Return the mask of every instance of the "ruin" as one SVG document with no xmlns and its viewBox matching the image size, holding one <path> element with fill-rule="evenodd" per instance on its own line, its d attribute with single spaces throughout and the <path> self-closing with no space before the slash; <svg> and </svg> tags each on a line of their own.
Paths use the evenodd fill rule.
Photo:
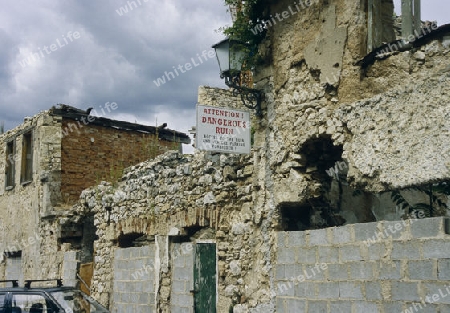
<svg viewBox="0 0 450 313">
<path fill-rule="evenodd" d="M 104 181 L 82 191 L 79 199 L 59 218 L 38 218 L 39 207 L 33 207 L 35 218 L 26 221 L 12 220 L 7 223 L 27 223 L 39 232 L 40 244 L 22 254 L 22 264 L 38 264 L 40 271 L 25 270 L 23 275 L 61 276 L 68 282 L 75 282 L 80 266 L 91 252 L 92 264 L 91 295 L 116 312 L 284 312 L 399 312 L 418 308 L 444 313 L 450 309 L 447 285 L 450 278 L 450 226 L 447 207 L 450 176 L 450 106 L 449 25 L 438 27 L 409 46 L 382 57 L 376 57 L 385 40 L 395 40 L 394 22 L 369 24 L 370 8 L 381 9 L 371 17 L 379 21 L 393 15 L 393 1 L 333 1 L 319 0 L 289 18 L 269 26 L 259 48 L 260 64 L 255 68 L 254 85 L 265 94 L 261 116 L 252 118 L 253 146 L 251 155 L 231 155 L 197 151 L 191 156 L 172 151 L 127 167 L 119 182 Z M 241 108 L 241 100 L 228 90 L 199 87 L 198 103 L 209 106 Z M 287 11 L 292 3 L 286 0 L 264 2 L 270 15 Z M 85 217 L 95 228 L 95 234 L 78 226 Z M 25 233 L 8 238 L 9 244 L 26 237 Z M 0 209 L 9 208 L 2 195 Z M 11 148 L 4 140 L 5 151 Z"/>
</svg>

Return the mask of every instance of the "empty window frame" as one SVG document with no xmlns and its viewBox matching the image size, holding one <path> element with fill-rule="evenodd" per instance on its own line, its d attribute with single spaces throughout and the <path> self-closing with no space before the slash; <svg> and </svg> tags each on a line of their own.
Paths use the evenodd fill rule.
<svg viewBox="0 0 450 313">
<path fill-rule="evenodd" d="M 32 181 L 32 175 L 33 167 L 32 169 L 33 162 L 32 137 L 32 133 L 31 131 L 29 132 L 24 134 L 22 140 L 22 151 L 21 174 L 21 183 L 26 183 Z"/>
<path fill-rule="evenodd" d="M 12 187 L 14 186 L 15 174 L 15 146 L 14 141 L 9 141 L 11 142 L 7 142 L 6 149 L 5 174 L 6 172 L 6 187 Z"/>
</svg>

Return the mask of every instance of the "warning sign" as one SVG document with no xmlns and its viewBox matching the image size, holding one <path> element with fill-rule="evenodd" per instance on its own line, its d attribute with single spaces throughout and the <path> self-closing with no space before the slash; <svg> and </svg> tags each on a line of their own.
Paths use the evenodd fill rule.
<svg viewBox="0 0 450 313">
<path fill-rule="evenodd" d="M 199 150 L 212 151 L 226 153 L 249 154 L 251 149 L 250 132 L 250 112 L 226 108 L 206 106 L 197 104 L 197 121 L 196 146 Z"/>
</svg>

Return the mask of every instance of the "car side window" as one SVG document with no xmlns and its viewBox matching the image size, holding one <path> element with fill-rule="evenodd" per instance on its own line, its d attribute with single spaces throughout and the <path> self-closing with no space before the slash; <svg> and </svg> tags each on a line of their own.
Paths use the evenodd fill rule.
<svg viewBox="0 0 450 313">
<path fill-rule="evenodd" d="M 12 308 L 13 308 L 12 312 L 29 313 L 47 313 L 48 308 L 46 299 L 43 295 L 35 294 L 23 293 L 25 294 L 18 293 L 14 293 L 12 299 Z M 14 312 L 14 308 L 16 309 Z"/>
<path fill-rule="evenodd" d="M 6 303 L 6 293 L 0 293 L 0 313 L 4 313 L 5 311 L 6 305 L 5 301 Z"/>
</svg>

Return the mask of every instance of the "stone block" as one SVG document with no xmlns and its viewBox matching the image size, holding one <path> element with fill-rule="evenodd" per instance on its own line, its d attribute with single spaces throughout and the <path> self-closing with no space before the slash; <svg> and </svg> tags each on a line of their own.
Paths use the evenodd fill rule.
<svg viewBox="0 0 450 313">
<path fill-rule="evenodd" d="M 339 227 L 335 228 L 332 228 L 332 233 L 333 243 L 336 244 L 343 244 L 348 243 L 352 241 L 352 225 L 348 225 L 346 226 Z"/>
<path fill-rule="evenodd" d="M 362 286 L 361 283 L 355 282 L 339 282 L 339 295 L 340 299 L 350 299 L 363 300 Z"/>
<path fill-rule="evenodd" d="M 322 263 L 337 263 L 339 260 L 339 249 L 338 247 L 328 246 L 317 246 L 319 262 Z"/>
<path fill-rule="evenodd" d="M 384 312 L 386 313 L 395 312 L 403 312 L 403 302 L 396 302 L 384 301 L 381 306 L 382 307 L 384 308 Z"/>
<path fill-rule="evenodd" d="M 348 301 L 337 301 L 335 302 L 331 302 L 330 305 L 330 312 L 335 313 L 347 313 L 352 312 L 352 302 Z"/>
<path fill-rule="evenodd" d="M 436 268 L 435 261 L 431 260 L 421 260 L 419 261 L 408 261 L 409 278 L 412 280 L 427 280 L 436 279 L 437 277 L 437 272 Z"/>
<path fill-rule="evenodd" d="M 286 238 L 288 233 L 286 232 L 281 232 L 281 231 L 276 233 L 277 237 L 277 245 L 278 249 L 287 247 L 286 246 L 286 242 L 287 240 Z"/>
<path fill-rule="evenodd" d="M 381 300 L 383 299 L 382 294 L 382 290 L 380 282 L 376 281 L 370 281 L 365 283 L 366 299 L 367 300 Z"/>
<path fill-rule="evenodd" d="M 307 298 L 307 299 L 316 297 L 316 283 L 308 282 L 299 282 L 295 287 L 295 296 L 299 298 Z"/>
<path fill-rule="evenodd" d="M 350 270 L 350 279 L 355 280 L 369 280 L 373 278 L 374 276 L 374 270 L 375 262 L 357 261 L 355 262 L 351 262 L 347 263 Z"/>
<path fill-rule="evenodd" d="M 411 220 L 411 233 L 414 238 L 425 238 L 436 237 L 444 233 L 444 217 L 435 217 L 433 218 L 427 218 L 423 219 Z"/>
<path fill-rule="evenodd" d="M 359 245 L 344 245 L 346 246 L 339 247 L 339 252 L 340 260 L 341 262 L 354 261 L 362 260 L 362 258 Z"/>
<path fill-rule="evenodd" d="M 285 269 L 285 265 L 283 264 L 279 264 L 275 265 L 275 280 L 285 280 L 286 278 Z"/>
<path fill-rule="evenodd" d="M 420 298 L 418 292 L 418 283 L 414 282 L 405 282 L 393 281 L 392 284 L 392 300 L 409 301 L 420 301 Z"/>
<path fill-rule="evenodd" d="M 361 301 L 356 301 L 353 306 L 354 308 L 354 312 L 374 313 L 378 313 L 381 311 L 379 310 L 378 309 L 377 305 L 375 302 Z"/>
<path fill-rule="evenodd" d="M 287 234 L 287 247 L 302 247 L 306 246 L 306 239 L 305 232 L 293 231 L 285 233 Z"/>
<path fill-rule="evenodd" d="M 306 311 L 306 300 L 296 299 L 287 298 L 286 300 L 285 298 L 286 310 L 283 312 L 290 313 L 305 313 Z"/>
<path fill-rule="evenodd" d="M 439 309 L 440 311 L 438 312 L 443 313 L 450 313 L 450 305 L 445 305 L 441 304 L 440 306 L 439 304 Z"/>
<path fill-rule="evenodd" d="M 374 237 L 378 231 L 377 227 L 378 223 L 376 222 L 372 222 L 374 223 L 361 223 L 355 224 L 353 225 L 355 237 L 355 241 L 360 241 L 362 242 Z"/>
<path fill-rule="evenodd" d="M 402 236 L 406 234 L 408 231 L 407 227 L 407 222 L 405 221 L 384 221 L 383 224 L 383 232 L 386 237 L 387 238 L 398 239 Z"/>
<path fill-rule="evenodd" d="M 438 279 L 441 280 L 450 280 L 450 259 L 441 259 L 443 260 L 438 260 Z"/>
<path fill-rule="evenodd" d="M 327 279 L 331 281 L 341 281 L 346 280 L 348 279 L 347 264 L 328 264 L 327 267 Z"/>
<path fill-rule="evenodd" d="M 368 256 L 369 260 L 379 260 L 383 258 L 386 255 L 387 251 L 385 244 L 386 243 L 379 242 L 374 244 L 373 244 L 368 247 Z"/>
<path fill-rule="evenodd" d="M 426 303 L 446 304 L 450 304 L 450 287 L 449 285 L 443 282 L 441 283 L 423 283 L 422 285 L 426 295 L 425 298 Z"/>
<path fill-rule="evenodd" d="M 303 264 L 314 264 L 317 262 L 317 258 L 316 254 L 317 248 L 313 247 L 309 248 L 298 248 L 297 253 L 297 262 Z"/>
<path fill-rule="evenodd" d="M 338 299 L 339 297 L 339 283 L 337 282 L 326 282 L 324 283 L 318 283 L 316 284 L 317 288 L 317 299 Z"/>
<path fill-rule="evenodd" d="M 391 262 L 382 262 L 378 263 L 378 279 L 383 280 L 399 280 L 401 277 L 401 265 L 400 261 L 393 261 Z"/>
<path fill-rule="evenodd" d="M 277 263 L 280 264 L 294 264 L 295 262 L 295 250 L 291 248 L 292 249 L 286 248 L 278 248 L 277 251 Z"/>
<path fill-rule="evenodd" d="M 328 244 L 327 231 L 329 229 L 318 229 L 314 230 L 310 230 L 309 233 L 309 245 L 312 246 L 322 245 L 326 245 Z"/>
<path fill-rule="evenodd" d="M 391 255 L 391 258 L 395 260 L 402 259 L 421 259 L 421 246 L 419 242 L 411 241 L 407 241 L 409 242 L 395 242 L 393 243 L 393 247 Z"/>
<path fill-rule="evenodd" d="M 321 313 L 326 313 L 328 312 L 327 307 L 327 301 L 308 301 L 308 312 Z"/>
<path fill-rule="evenodd" d="M 277 296 L 292 297 L 294 296 L 295 292 L 295 284 L 294 282 L 290 280 L 285 280 L 287 281 L 279 281 L 276 285 L 276 290 Z"/>
<path fill-rule="evenodd" d="M 450 241 L 445 239 L 439 240 L 435 239 L 437 240 L 425 240 L 423 243 L 423 248 L 424 258 L 450 258 Z"/>
</svg>

